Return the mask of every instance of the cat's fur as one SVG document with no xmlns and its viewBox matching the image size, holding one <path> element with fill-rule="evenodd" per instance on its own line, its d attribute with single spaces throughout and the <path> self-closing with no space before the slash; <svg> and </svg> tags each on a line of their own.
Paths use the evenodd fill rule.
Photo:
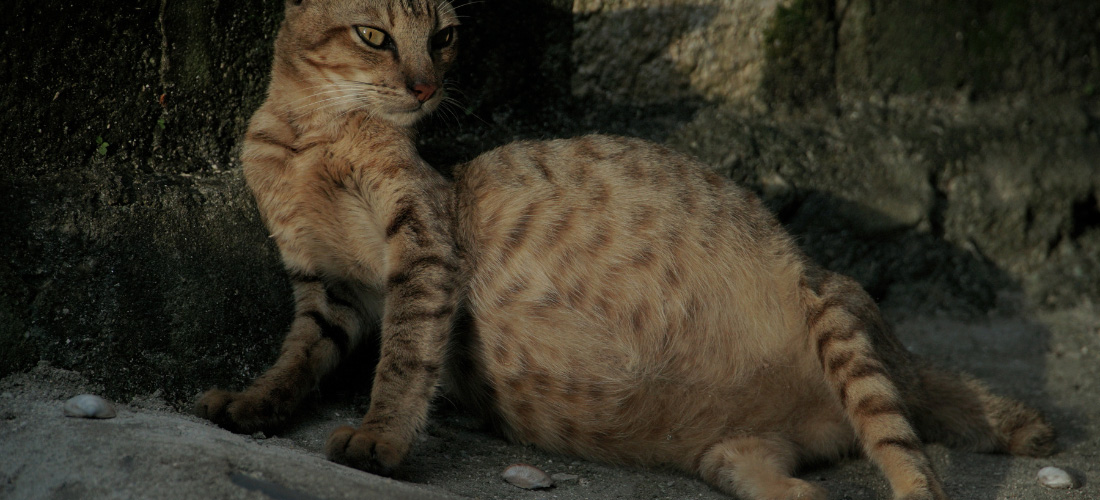
<svg viewBox="0 0 1100 500">
<path fill-rule="evenodd" d="M 451 184 L 416 155 L 411 124 L 440 104 L 443 75 L 456 57 L 450 28 L 459 21 L 445 0 L 309 0 L 290 2 L 278 37 L 268 99 L 252 118 L 242 156 L 247 180 L 293 282 L 297 312 L 277 363 L 242 393 L 211 389 L 198 403 L 197 413 L 235 431 L 248 432 L 280 425 L 315 384 L 372 333 L 382 344 L 368 412 L 359 428 L 340 427 L 329 438 L 325 452 L 334 460 L 370 471 L 389 471 L 405 458 L 441 381 L 515 440 L 598 460 L 675 467 L 698 474 L 722 490 L 748 498 L 825 498 L 821 487 L 790 476 L 801 462 L 832 459 L 860 449 L 883 470 L 897 498 L 945 498 L 921 445 L 934 440 L 974 450 L 1042 456 L 1051 450 L 1053 433 L 1035 410 L 990 393 L 976 380 L 932 368 L 909 354 L 890 333 L 872 300 L 854 281 L 810 263 L 757 198 L 685 156 L 644 141 L 602 136 L 507 145 L 457 167 Z M 373 48 L 357 27 L 381 29 L 392 43 Z"/>
</svg>

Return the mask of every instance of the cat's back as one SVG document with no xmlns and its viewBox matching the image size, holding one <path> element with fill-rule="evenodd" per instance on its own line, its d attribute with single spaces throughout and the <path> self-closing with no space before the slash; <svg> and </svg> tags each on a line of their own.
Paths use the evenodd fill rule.
<svg viewBox="0 0 1100 500">
<path fill-rule="evenodd" d="M 664 240 L 673 245 L 687 244 L 685 231 L 698 231 L 703 238 L 689 238 L 712 254 L 731 230 L 752 242 L 765 246 L 775 243 L 775 236 L 785 237 L 753 194 L 733 184 L 689 156 L 641 139 L 591 134 L 580 138 L 542 141 L 519 141 L 489 151 L 456 169 L 456 191 L 468 217 L 460 222 L 471 224 L 482 245 L 496 241 L 526 242 L 529 230 L 539 233 L 541 243 L 576 245 L 578 233 L 591 232 L 593 246 L 613 246 L 619 256 L 629 246 L 645 241 Z M 518 234 L 504 234 L 500 222 L 519 219 Z M 629 229 L 626 240 L 611 242 L 602 240 L 617 229 Z"/>
<path fill-rule="evenodd" d="M 485 153 L 455 170 L 460 244 L 469 249 L 476 268 L 490 269 L 516 262 L 527 266 L 537 261 L 544 269 L 532 269 L 520 274 L 559 273 L 563 268 L 578 266 L 624 276 L 651 276 L 654 284 L 670 291 L 680 289 L 686 276 L 705 266 L 712 279 L 733 278 L 755 268 L 773 271 L 783 267 L 801 271 L 799 251 L 757 197 L 686 155 L 644 140 L 594 134 L 573 139 L 516 142 Z"/>
</svg>

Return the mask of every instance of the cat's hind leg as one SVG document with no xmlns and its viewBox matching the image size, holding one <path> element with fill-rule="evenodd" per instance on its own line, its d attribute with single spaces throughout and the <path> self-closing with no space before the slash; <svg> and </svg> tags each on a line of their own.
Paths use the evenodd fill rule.
<svg viewBox="0 0 1100 500">
<path fill-rule="evenodd" d="M 296 314 L 282 346 L 278 360 L 246 389 L 237 393 L 216 388 L 208 391 L 197 402 L 195 410 L 197 415 L 233 432 L 244 433 L 276 429 L 283 424 L 304 397 L 360 342 L 364 325 L 363 313 L 352 302 L 356 299 L 337 296 L 320 278 L 310 275 L 296 275 L 292 277 L 296 304 Z"/>
<path fill-rule="evenodd" d="M 716 444 L 704 453 L 698 466 L 699 472 L 704 480 L 723 491 L 741 498 L 756 500 L 824 500 L 827 492 L 821 487 L 791 476 L 798 463 L 797 449 L 793 443 L 778 436 L 739 436 L 729 438 Z"/>
</svg>

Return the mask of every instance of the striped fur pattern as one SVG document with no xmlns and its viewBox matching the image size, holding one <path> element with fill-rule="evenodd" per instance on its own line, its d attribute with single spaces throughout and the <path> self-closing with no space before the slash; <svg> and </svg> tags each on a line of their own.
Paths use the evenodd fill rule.
<svg viewBox="0 0 1100 500">
<path fill-rule="evenodd" d="M 236 393 L 213 388 L 198 401 L 197 413 L 238 433 L 278 427 L 325 374 L 373 334 L 382 345 L 369 410 L 359 426 L 336 429 L 325 446 L 329 458 L 366 470 L 386 473 L 402 461 L 426 421 L 430 403 L 440 386 L 486 417 L 509 439 L 595 460 L 681 468 L 735 496 L 765 499 L 826 498 L 822 487 L 792 476 L 800 465 L 862 452 L 881 468 L 898 499 L 946 498 L 921 444 L 932 440 L 978 451 L 1041 455 L 1051 452 L 1053 432 L 1034 409 L 993 394 L 972 378 L 936 369 L 908 353 L 892 335 L 872 300 L 855 282 L 810 263 L 757 198 L 683 155 L 640 140 L 602 136 L 509 144 L 457 167 L 450 183 L 418 158 L 410 126 L 442 101 L 441 81 L 455 54 L 446 32 L 458 19 L 443 0 L 308 0 L 290 3 L 278 40 L 269 97 L 253 118 L 244 145 L 245 175 L 294 285 L 297 312 L 277 362 L 248 388 Z M 357 32 L 358 22 L 384 31 L 394 44 L 371 47 Z"/>
</svg>

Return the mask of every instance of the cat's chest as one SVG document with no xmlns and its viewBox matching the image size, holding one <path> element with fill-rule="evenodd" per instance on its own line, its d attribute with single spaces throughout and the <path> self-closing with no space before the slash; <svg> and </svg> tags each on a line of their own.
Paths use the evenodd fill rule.
<svg viewBox="0 0 1100 500">
<path fill-rule="evenodd" d="M 374 197 L 366 191 L 370 185 L 347 166 L 319 162 L 322 158 L 313 158 L 315 163 L 297 172 L 287 191 L 284 203 L 293 208 L 287 212 L 283 230 L 278 235 L 281 248 L 285 248 L 310 268 L 325 275 L 345 277 L 368 283 L 379 282 L 384 272 L 385 241 L 383 231 L 379 228 L 378 217 L 370 201 Z"/>
</svg>

